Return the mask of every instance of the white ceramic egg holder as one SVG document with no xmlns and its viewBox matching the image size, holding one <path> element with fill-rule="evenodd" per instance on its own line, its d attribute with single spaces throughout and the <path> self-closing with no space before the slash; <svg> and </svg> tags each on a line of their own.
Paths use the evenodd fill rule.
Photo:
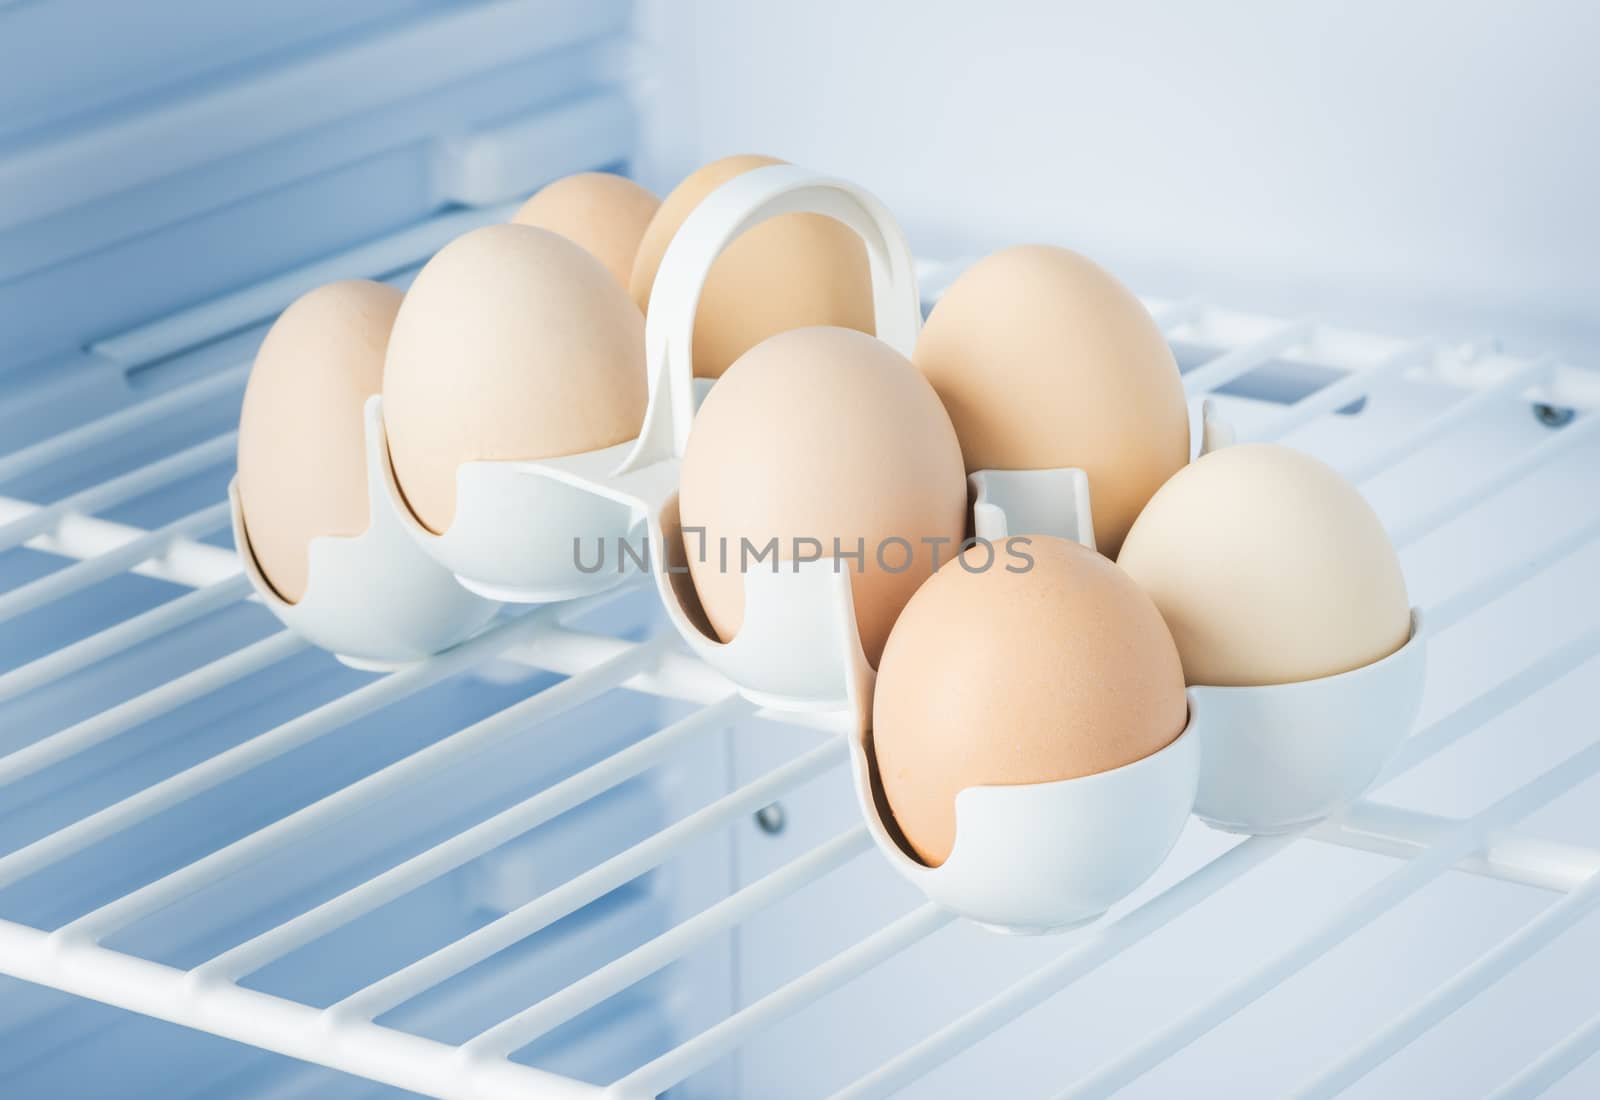
<svg viewBox="0 0 1600 1100">
<path fill-rule="evenodd" d="M 1202 762 L 1195 814 L 1210 826 L 1228 832 L 1268 835 L 1297 831 L 1350 805 L 1370 787 L 1416 722 L 1426 681 L 1426 634 L 1420 610 L 1412 608 L 1409 638 L 1398 650 L 1366 666 L 1335 675 L 1295 683 L 1255 686 L 1190 686 L 1189 693 L 1191 720 L 1201 734 Z M 1234 442 L 1234 433 L 1206 401 L 1202 454 Z"/>
<path fill-rule="evenodd" d="M 343 663 L 364 670 L 387 670 L 430 656 L 474 635 L 494 617 L 499 605 L 462 587 L 453 576 L 417 547 L 404 528 L 403 507 L 397 512 L 389 486 L 387 446 L 378 400 L 374 395 L 363 407 L 363 424 L 369 523 L 362 533 L 353 537 L 318 536 L 308 542 L 308 584 L 302 598 L 292 604 L 283 599 L 261 573 L 245 527 L 236 477 L 229 486 L 233 535 L 244 572 L 260 601 L 293 631 L 337 656 Z"/>
</svg>

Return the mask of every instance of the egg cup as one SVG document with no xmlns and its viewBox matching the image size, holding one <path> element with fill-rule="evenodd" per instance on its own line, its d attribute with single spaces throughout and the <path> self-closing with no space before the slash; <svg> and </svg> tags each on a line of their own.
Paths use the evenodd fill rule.
<svg viewBox="0 0 1600 1100">
<path fill-rule="evenodd" d="M 974 786 L 959 791 L 955 799 L 956 833 L 950 856 L 938 867 L 925 866 L 906 852 L 886 821 L 873 763 L 870 730 L 851 738 L 852 770 L 857 797 L 873 841 L 889 863 L 933 902 L 990 930 L 1014 934 L 1034 934 L 1067 930 L 1093 921 L 1148 879 L 1168 857 L 1191 815 L 1201 766 L 1201 747 L 1192 710 L 1189 722 L 1176 739 L 1147 757 L 1108 771 L 1061 781 L 1003 786 Z"/>
<path fill-rule="evenodd" d="M 1325 818 L 1357 800 L 1372 784 L 1416 722 L 1426 681 L 1425 631 L 1420 609 L 1412 608 L 1407 642 L 1390 655 L 1353 670 L 1301 682 L 1253 686 L 1190 685 L 1188 697 L 1204 751 L 1195 815 L 1218 831 L 1250 835 L 1278 835 L 1297 831 Z M 1202 455 L 1236 443 L 1236 432 L 1212 398 L 1202 403 Z"/>
<path fill-rule="evenodd" d="M 990 930 L 1017 935 L 1064 931 L 1094 920 L 1150 877 L 1171 852 L 1192 811 L 1202 765 L 1192 705 L 1189 722 L 1175 740 L 1148 756 L 1118 768 L 1074 779 L 1018 785 L 982 785 L 962 789 L 955 798 L 956 839 L 949 857 L 938 867 L 928 867 L 908 853 L 894 834 L 878 785 L 865 704 L 854 709 L 863 718 L 851 730 L 852 768 L 857 796 L 872 839 L 891 865 L 935 903 Z M 996 542 L 1015 533 L 1059 536 L 1095 548 L 1087 474 L 1075 469 L 1021 471 L 980 470 L 969 477 L 976 536 Z M 870 680 L 852 683 L 852 698 L 870 693 Z"/>
<path fill-rule="evenodd" d="M 1409 639 L 1394 653 L 1357 669 L 1308 681 L 1264 686 L 1192 686 L 1189 690 L 1192 717 L 1203 752 L 1195 815 L 1209 825 L 1226 832 L 1265 835 L 1293 832 L 1321 820 L 1359 798 L 1375 780 L 1413 726 L 1419 711 L 1426 678 L 1425 630 L 1420 611 L 1412 609 Z"/>
<path fill-rule="evenodd" d="M 450 573 L 421 551 L 405 531 L 406 508 L 396 508 L 389 487 L 386 439 L 377 396 L 367 399 L 363 412 L 369 518 L 366 530 L 355 536 L 318 536 L 308 542 L 308 586 L 299 602 L 286 602 L 263 576 L 246 532 L 236 477 L 229 486 L 233 534 L 243 570 L 259 600 L 293 631 L 334 654 L 342 663 L 363 670 L 387 670 L 419 660 L 459 643 L 482 629 L 498 611 L 498 603 L 464 589 Z"/>
<path fill-rule="evenodd" d="M 854 229 L 867 244 L 879 338 L 909 356 L 920 328 L 921 315 L 910 248 L 892 217 L 877 200 L 850 184 L 791 165 L 775 165 L 751 170 L 720 186 L 696 207 L 667 247 L 654 284 L 646 324 L 649 400 L 639 439 L 619 450 L 518 464 L 518 472 L 597 500 L 596 509 L 614 509 L 648 529 L 650 568 L 669 620 L 693 652 L 728 677 L 742 694 L 761 705 L 788 710 L 826 710 L 845 706 L 850 677 L 870 673 L 857 633 L 848 572 L 834 560 L 774 562 L 771 569 L 753 568 L 745 574 L 746 605 L 743 624 L 735 638 L 723 643 L 712 634 L 682 560 L 683 540 L 677 501 L 678 476 L 697 402 L 691 345 L 694 320 L 702 289 L 714 262 L 732 240 L 764 220 L 790 213 L 824 213 Z"/>
</svg>

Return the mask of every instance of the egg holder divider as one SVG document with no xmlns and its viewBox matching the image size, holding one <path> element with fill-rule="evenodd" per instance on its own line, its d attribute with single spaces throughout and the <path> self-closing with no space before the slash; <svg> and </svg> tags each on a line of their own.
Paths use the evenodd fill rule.
<svg viewBox="0 0 1600 1100">
<path fill-rule="evenodd" d="M 237 477 L 230 481 L 228 492 L 234 541 L 244 572 L 258 599 L 286 626 L 313 643 L 332 652 L 342 663 L 363 670 L 389 670 L 444 650 L 480 631 L 494 616 L 500 605 L 462 587 L 449 572 L 421 551 L 407 533 L 389 487 L 387 445 L 377 395 L 363 405 L 363 425 L 368 514 L 367 529 L 355 536 L 316 536 L 308 542 L 308 584 L 300 601 L 285 601 L 263 576 L 245 528 Z"/>
<path fill-rule="evenodd" d="M 1412 607 L 1408 640 L 1395 652 L 1354 670 L 1306 681 L 1258 686 L 1190 686 L 1188 696 L 1203 748 L 1195 814 L 1208 825 L 1226 832 L 1267 835 L 1293 832 L 1325 818 L 1355 801 L 1369 788 L 1416 723 L 1426 679 L 1426 629 L 1420 610 Z M 1235 434 L 1208 400 L 1204 406 L 1202 455 L 1234 442 Z"/>
</svg>

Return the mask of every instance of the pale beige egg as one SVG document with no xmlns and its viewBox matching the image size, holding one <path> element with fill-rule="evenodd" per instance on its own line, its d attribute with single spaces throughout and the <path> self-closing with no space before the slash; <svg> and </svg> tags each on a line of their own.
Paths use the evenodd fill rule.
<svg viewBox="0 0 1600 1100">
<path fill-rule="evenodd" d="M 704 285 L 693 329 L 694 374 L 701 377 L 719 377 L 743 353 L 775 333 L 808 326 L 839 326 L 866 332 L 874 331 L 874 305 L 866 247 L 854 231 L 826 215 L 788 213 L 761 223 L 732 242 L 715 261 Z M 717 187 L 754 168 L 785 163 L 769 157 L 742 154 L 717 160 L 691 174 L 665 198 L 640 243 L 629 285 L 640 310 L 646 310 L 659 267 L 668 245 L 691 212 Z"/>
<path fill-rule="evenodd" d="M 1361 667 L 1394 652 L 1410 637 L 1409 603 L 1398 556 L 1376 514 L 1357 490 L 1327 465 L 1291 448 L 1270 444 L 1241 444 L 1211 452 L 1176 474 L 1151 500 L 1124 542 L 1118 563 L 1151 595 L 1173 632 L 1189 683 L 1224 686 L 1279 684 L 1319 678 Z"/>
<path fill-rule="evenodd" d="M 1189 415 L 1177 364 L 1159 329 L 1138 299 L 1109 273 L 1081 255 L 1059 247 L 1030 244 L 993 253 L 962 274 L 935 304 L 912 357 L 944 401 L 959 435 L 968 470 L 1079 467 L 1088 474 L 1097 544 L 1102 553 L 1115 557 L 1130 526 L 1149 497 L 1190 458 Z"/>
<path fill-rule="evenodd" d="M 850 573 L 857 619 L 866 656 L 875 664 L 897 613 L 935 566 L 936 556 L 948 561 L 964 534 L 966 489 L 959 448 L 949 419 L 931 388 L 905 357 L 874 337 L 848 329 L 823 327 L 793 330 L 771 338 L 742 356 L 709 393 L 693 425 L 682 467 L 680 514 L 683 527 L 703 529 L 703 537 L 685 538 L 690 576 L 713 630 L 724 641 L 736 636 L 744 618 L 744 568 L 772 568 L 741 557 L 744 540 L 759 551 L 776 539 L 778 561 L 835 552 L 862 553 L 862 561 L 840 559 Z"/>
<path fill-rule="evenodd" d="M 1188 723 L 1183 674 L 1173 640 L 1150 598 L 1114 563 L 1077 543 L 1045 536 L 1022 536 L 994 544 L 992 556 L 979 544 L 942 568 L 913 595 L 890 634 L 879 668 L 873 711 L 872 750 L 884 799 L 903 841 L 920 861 L 936 867 L 948 858 L 956 838 L 956 793 L 973 786 L 1032 784 L 1078 778 L 1134 763 L 1171 743 Z M 1096 840 L 1114 846 L 1114 836 Z"/>
<path fill-rule="evenodd" d="M 587 172 L 564 177 L 544 187 L 525 202 L 512 219 L 514 223 L 550 230 L 576 243 L 604 264 L 622 287 L 628 287 L 635 257 L 646 229 L 661 203 L 653 193 L 625 177 L 603 172 Z"/>
<path fill-rule="evenodd" d="M 259 349 L 246 386 L 240 416 L 237 471 L 241 512 L 256 565 L 277 594 L 292 604 L 304 597 L 308 582 L 308 545 L 318 536 L 354 537 L 367 529 L 369 517 L 362 409 L 366 399 L 380 390 L 386 345 L 403 294 L 392 286 L 366 281 L 345 281 L 315 289 L 290 304 L 271 327 Z"/>
<path fill-rule="evenodd" d="M 637 436 L 647 400 L 642 315 L 605 267 L 576 244 L 551 231 L 513 224 L 481 227 L 447 244 L 417 275 L 395 320 L 383 373 L 383 412 L 396 479 L 415 517 L 435 534 L 446 531 L 454 519 L 458 468 L 466 462 L 541 459 L 606 448 Z"/>
</svg>

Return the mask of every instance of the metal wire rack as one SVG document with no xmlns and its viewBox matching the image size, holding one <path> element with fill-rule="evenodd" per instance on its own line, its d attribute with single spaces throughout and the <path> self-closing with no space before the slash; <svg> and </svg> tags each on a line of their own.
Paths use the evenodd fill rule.
<svg viewBox="0 0 1600 1100">
<path fill-rule="evenodd" d="M 389 1012 L 606 895 L 819 776 L 841 783 L 844 746 L 819 734 L 811 747 L 444 945 L 324 1006 L 298 1002 L 250 986 L 251 975 L 731 728 L 803 720 L 757 711 L 716 674 L 659 637 L 630 637 L 578 625 L 620 592 L 512 616 L 459 648 L 353 688 L 0 855 L 0 973 L 446 1100 L 656 1096 L 729 1055 L 769 1028 L 930 936 L 955 919 L 931 905 L 916 906 L 785 984 L 741 1006 L 615 1081 L 589 1083 L 514 1060 L 517 1052 L 857 858 L 872 859 L 864 829 L 847 829 L 462 1042 L 446 1044 L 379 1021 Z M 895 1053 L 836 1093 L 839 1100 L 884 1097 L 906 1087 L 1291 849 L 1327 843 L 1392 857 L 1390 872 L 1193 1008 L 1151 1029 L 1058 1095 L 1106 1097 L 1204 1036 L 1442 875 L 1465 871 L 1554 893 L 1550 906 L 1419 1001 L 1385 1007 L 1393 1015 L 1303 1084 L 1298 1096 L 1332 1096 L 1356 1082 L 1567 930 L 1600 903 L 1600 850 L 1518 832 L 1519 821 L 1600 772 L 1598 741 L 1475 812 L 1457 818 L 1370 800 L 1302 835 L 1243 839 L 1087 929 L 1059 939 L 1052 959 Z M 1174 344 L 1194 348 L 1184 380 L 1191 398 L 1223 392 L 1269 364 L 1320 364 L 1315 384 L 1244 425 L 1248 438 L 1280 439 L 1417 378 L 1456 394 L 1448 407 L 1344 466 L 1358 483 L 1391 469 L 1490 409 L 1515 402 L 1544 408 L 1547 436 L 1468 485 L 1411 510 L 1391 531 L 1403 549 L 1600 435 L 1594 378 L 1578 369 L 1481 348 L 1402 343 L 1305 320 L 1285 323 L 1195 301 L 1150 303 Z M 309 839 L 333 848 L 362 809 L 399 798 L 428 776 L 618 690 L 689 704 L 687 713 L 528 797 L 370 874 L 333 896 L 289 910 L 222 949 L 180 967 L 119 945 L 123 932 Z M 159 638 L 173 637 L 250 598 L 225 537 L 227 504 L 213 502 L 147 530 L 106 516 L 128 501 L 231 461 L 235 436 L 229 430 L 44 503 L 0 496 L 0 552 L 50 554 L 60 563 L 0 595 L 0 624 L 92 594 L 96 586 L 129 572 L 169 583 L 154 605 L 0 673 L 0 701 L 20 699 L 68 677 L 89 675 Z M 31 923 L 6 910 L 7 890 L 210 790 L 448 679 L 516 666 L 560 675 L 535 692 L 61 923 Z M 113 445 L 241 391 L 252 333 L 296 293 L 328 278 L 403 272 L 467 225 L 502 211 L 450 216 L 96 345 L 91 352 L 127 372 L 245 332 L 234 362 L 0 457 L 0 485 L 15 483 L 68 456 Z M 51 731 L 23 730 L 0 760 L 0 791 L 131 733 L 144 724 L 302 654 L 303 643 L 281 629 Z M 1416 730 L 1384 778 L 1407 774 L 1600 654 L 1600 629 L 1590 629 Z M 1567 531 L 1427 607 L 1431 628 L 1443 633 L 1600 538 L 1600 498 L 1573 498 Z M 1600 1049 L 1599 1014 L 1499 1088 L 1496 1097 L 1533 1097 Z"/>
</svg>

